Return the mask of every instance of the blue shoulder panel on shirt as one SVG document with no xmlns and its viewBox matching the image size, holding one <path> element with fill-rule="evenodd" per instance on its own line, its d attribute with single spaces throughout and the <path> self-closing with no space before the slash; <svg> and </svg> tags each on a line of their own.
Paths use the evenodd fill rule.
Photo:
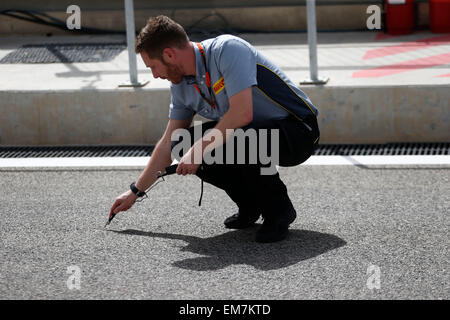
<svg viewBox="0 0 450 320">
<path fill-rule="evenodd" d="M 297 116 L 301 118 L 312 114 L 316 116 L 316 113 L 306 101 L 302 98 L 278 75 L 264 65 L 258 64 L 257 67 L 257 73 L 258 89 L 262 91 L 265 95 L 280 107 L 292 112 Z"/>
</svg>

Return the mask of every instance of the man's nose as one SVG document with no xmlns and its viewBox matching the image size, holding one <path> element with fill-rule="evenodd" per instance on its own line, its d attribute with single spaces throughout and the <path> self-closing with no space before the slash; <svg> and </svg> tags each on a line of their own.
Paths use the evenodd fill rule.
<svg viewBox="0 0 450 320">
<path fill-rule="evenodd" d="M 153 76 L 155 79 L 160 77 L 160 74 L 155 71 L 152 69 L 152 72 Z"/>
</svg>

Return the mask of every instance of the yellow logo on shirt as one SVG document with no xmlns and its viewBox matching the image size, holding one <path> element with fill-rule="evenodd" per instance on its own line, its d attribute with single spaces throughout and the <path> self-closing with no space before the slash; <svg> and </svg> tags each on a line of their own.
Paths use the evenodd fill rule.
<svg viewBox="0 0 450 320">
<path fill-rule="evenodd" d="M 224 81 L 224 77 L 222 77 L 213 85 L 214 93 L 217 94 L 222 91 L 225 87 Z"/>
</svg>

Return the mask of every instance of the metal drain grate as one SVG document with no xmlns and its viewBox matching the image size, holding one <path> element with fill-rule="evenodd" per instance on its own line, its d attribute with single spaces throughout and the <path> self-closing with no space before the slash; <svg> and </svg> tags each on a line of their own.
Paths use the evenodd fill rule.
<svg viewBox="0 0 450 320">
<path fill-rule="evenodd" d="M 52 147 L 54 146 L 42 147 L 32 147 L 0 147 L 0 158 L 45 158 L 68 157 L 141 157 L 150 156 L 154 146 L 64 146 Z"/>
<path fill-rule="evenodd" d="M 40 63 L 63 63 L 86 62 L 97 62 L 110 61 L 126 48 L 126 43 L 66 43 L 64 44 L 47 44 L 25 45 L 10 53 L 0 60 L 0 64 L 12 64 L 23 63 L 27 64 Z"/>
<path fill-rule="evenodd" d="M 316 150 L 315 155 L 341 155 L 345 156 L 356 155 L 449 155 L 450 143 L 390 143 L 388 144 L 337 144 L 319 145 L 318 149 Z"/>
<path fill-rule="evenodd" d="M 154 146 L 142 146 L 61 146 L 55 147 L 51 146 L 45 147 L 40 147 L 36 146 L 30 147 L 0 147 L 0 158 L 41 158 L 64 157 L 143 157 L 150 156 Z M 333 144 L 324 144 L 319 146 L 314 155 L 326 156 L 327 155 L 341 155 L 345 156 L 354 155 L 450 155 L 450 143 L 393 143 L 391 144 L 372 144 L 368 145 L 362 144 L 347 144 L 343 145 Z"/>
</svg>

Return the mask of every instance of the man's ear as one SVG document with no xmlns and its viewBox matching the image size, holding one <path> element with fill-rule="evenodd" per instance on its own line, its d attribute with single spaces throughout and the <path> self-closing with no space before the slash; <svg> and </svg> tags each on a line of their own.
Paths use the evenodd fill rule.
<svg viewBox="0 0 450 320">
<path fill-rule="evenodd" d="M 175 50 L 169 47 L 163 50 L 163 56 L 164 60 L 170 63 L 174 63 L 176 59 L 176 54 Z"/>
</svg>

